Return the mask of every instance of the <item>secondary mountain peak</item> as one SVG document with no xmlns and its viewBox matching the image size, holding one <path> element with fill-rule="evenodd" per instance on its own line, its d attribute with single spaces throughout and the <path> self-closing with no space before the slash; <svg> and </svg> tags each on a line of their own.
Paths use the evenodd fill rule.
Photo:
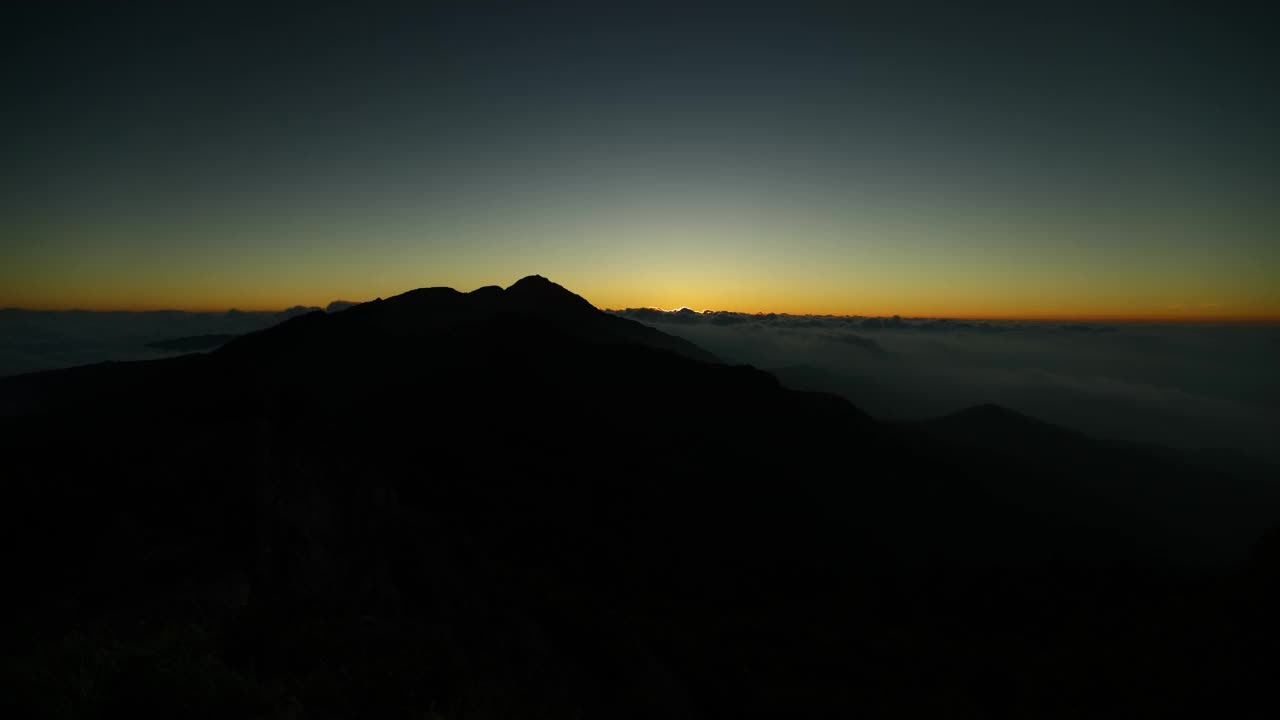
<svg viewBox="0 0 1280 720">
<path fill-rule="evenodd" d="M 925 426 L 943 437 L 986 448 L 1014 448 L 1024 452 L 1034 451 L 1044 456 L 1068 448 L 1092 445 L 1094 441 L 1075 431 L 1045 422 L 1001 405 L 986 403 L 958 411 L 940 418 L 925 421 Z"/>
<path fill-rule="evenodd" d="M 492 298 L 501 297 L 504 292 L 503 287 L 496 285 L 488 285 L 473 290 L 467 294 L 470 296 L 478 298 Z"/>
</svg>

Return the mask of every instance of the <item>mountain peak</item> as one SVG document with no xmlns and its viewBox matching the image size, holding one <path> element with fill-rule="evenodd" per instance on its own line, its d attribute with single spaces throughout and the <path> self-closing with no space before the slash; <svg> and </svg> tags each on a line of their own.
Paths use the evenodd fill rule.
<svg viewBox="0 0 1280 720">
<path fill-rule="evenodd" d="M 552 282 L 547 278 L 538 274 L 534 274 L 523 277 L 513 285 L 518 285 L 522 283 L 540 283 L 551 284 Z"/>
<path fill-rule="evenodd" d="M 566 289 L 543 276 L 534 274 L 522 278 L 507 288 L 508 291 L 526 291 L 532 289 L 553 289 L 568 292 Z"/>
<path fill-rule="evenodd" d="M 544 307 L 553 306 L 557 307 L 587 309 L 595 309 L 593 305 L 587 300 L 556 283 L 540 275 L 530 275 L 519 280 L 506 289 L 507 296 L 526 302 L 532 302 Z"/>
</svg>

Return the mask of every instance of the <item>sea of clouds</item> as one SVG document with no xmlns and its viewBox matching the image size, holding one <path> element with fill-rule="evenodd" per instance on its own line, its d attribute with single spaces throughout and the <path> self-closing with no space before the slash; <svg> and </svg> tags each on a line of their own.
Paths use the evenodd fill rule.
<svg viewBox="0 0 1280 720">
<path fill-rule="evenodd" d="M 825 316 L 681 311 L 641 308 L 610 311 L 690 340 L 728 362 L 749 364 L 772 371 L 789 387 L 838 393 L 874 416 L 896 420 L 924 419 L 984 403 L 994 403 L 1096 436 L 1190 448 L 1226 447 L 1280 460 L 1280 324 L 1122 323 L 964 320 L 925 318 Z"/>
<path fill-rule="evenodd" d="M 149 343 L 201 335 L 238 335 L 266 328 L 294 316 L 323 309 L 318 307 L 295 306 L 279 312 L 244 312 L 237 310 L 218 312 L 152 311 L 147 312 L 57 311 L 41 311 L 21 309 L 0 309 L 0 377 L 17 374 L 111 361 L 126 361 L 161 358 L 181 353 L 147 347 Z M 324 310 L 338 312 L 354 303 L 336 300 Z"/>
</svg>

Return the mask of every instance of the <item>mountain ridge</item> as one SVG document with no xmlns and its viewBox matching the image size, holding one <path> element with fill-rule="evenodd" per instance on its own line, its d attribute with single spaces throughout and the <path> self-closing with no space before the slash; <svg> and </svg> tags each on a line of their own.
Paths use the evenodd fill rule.
<svg viewBox="0 0 1280 720">
<path fill-rule="evenodd" d="M 490 322 L 503 315 L 515 315 L 542 323 L 552 330 L 571 334 L 580 339 L 630 343 L 670 352 L 702 362 L 719 363 L 716 357 L 693 344 L 631 320 L 601 312 L 583 298 L 541 276 L 533 275 L 520 279 L 505 290 L 497 286 L 487 286 L 465 293 L 446 287 L 419 288 L 394 296 L 356 305 L 336 314 L 310 313 L 304 321 L 314 323 L 331 322 L 349 326 L 364 324 L 394 335 L 407 336 L 464 328 Z M 252 334 L 261 337 L 271 334 L 299 319 L 292 318 L 284 323 Z M 222 349 L 235 347 L 235 340 Z"/>
<path fill-rule="evenodd" d="M 1017 693 L 1019 707 L 1049 711 L 1063 707 L 1157 709 L 1247 673 L 1266 613 L 1239 610 L 1263 595 L 1239 594 L 1272 576 L 1268 551 L 1242 560 L 1262 530 L 1241 524 L 1233 502 L 1270 508 L 1268 496 L 1172 460 L 1115 454 L 1085 438 L 1071 462 L 1029 446 L 1011 454 L 947 436 L 951 426 L 900 427 L 875 421 L 837 395 L 788 390 L 769 372 L 716 362 L 653 329 L 589 308 L 543 277 L 511 290 L 426 288 L 332 313 L 313 312 L 235 339 L 212 353 L 0 379 L 0 403 L 26 404 L 0 416 L 0 451 L 7 460 L 0 520 L 15 593 L 7 664 L 18 690 L 8 701 L 28 715 L 69 700 L 80 714 L 119 715 L 202 707 L 212 716 L 312 715 L 399 716 L 492 707 L 509 715 L 635 717 L 847 716 L 869 708 L 900 707 L 908 714 L 990 715 Z M 1182 624 L 1188 597 L 1200 598 L 1199 617 L 1249 623 L 1206 651 L 1213 662 L 1183 666 L 1178 652 L 1201 636 Z M 1083 473 L 1131 481 L 1161 515 L 1149 523 L 1129 508 L 1105 508 L 1079 486 Z M 1225 509 L 1190 505 L 1212 484 Z M 1127 681 L 1142 662 L 1159 693 Z M 1216 554 L 1183 557 L 1188 533 Z M 1005 410 L 978 409 L 978 415 L 1021 424 Z M 1199 584 L 1205 572 L 1227 575 L 1223 585 Z M 921 675 L 921 663 L 948 670 Z"/>
</svg>

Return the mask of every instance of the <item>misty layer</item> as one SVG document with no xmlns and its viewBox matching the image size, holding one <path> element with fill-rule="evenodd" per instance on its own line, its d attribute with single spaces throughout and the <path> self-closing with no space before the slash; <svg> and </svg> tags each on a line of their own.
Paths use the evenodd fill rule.
<svg viewBox="0 0 1280 720">
<path fill-rule="evenodd" d="M 277 312 L 246 312 L 233 309 L 223 313 L 170 311 L 135 312 L 41 311 L 18 309 L 0 309 L 0 376 L 70 367 L 92 363 L 152 359 L 180 353 L 213 349 L 233 337 L 266 328 L 293 317 L 322 309 L 299 305 Z M 335 300 L 323 310 L 337 313 L 357 303 Z"/>
<path fill-rule="evenodd" d="M 772 371 L 793 388 L 838 392 L 878 418 L 906 420 L 938 416 L 980 403 L 994 403 L 1099 436 L 1193 448 L 1228 447 L 1276 456 L 1271 442 L 1280 423 L 1280 386 L 1272 369 L 1280 362 L 1280 327 L 1272 325 L 1233 325 L 979 321 L 927 318 L 786 315 L 633 308 L 614 312 L 691 340 L 728 361 L 752 364 Z"/>
</svg>

